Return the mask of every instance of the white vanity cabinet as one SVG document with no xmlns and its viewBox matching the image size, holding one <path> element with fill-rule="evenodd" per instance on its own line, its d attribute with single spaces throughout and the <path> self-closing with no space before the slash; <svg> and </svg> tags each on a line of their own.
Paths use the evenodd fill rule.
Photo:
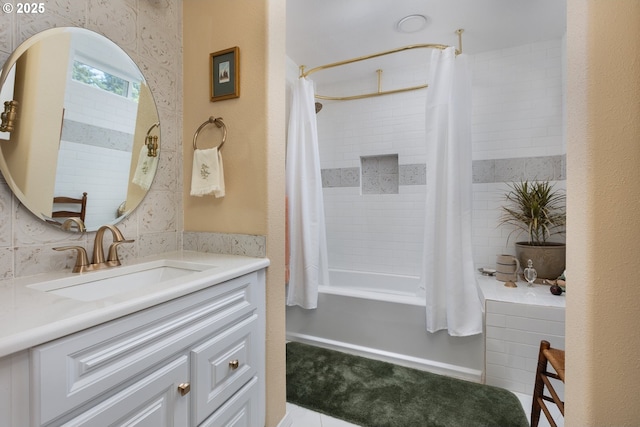
<svg viewBox="0 0 640 427">
<path fill-rule="evenodd" d="M 31 426 L 146 426 L 153 427 L 219 426 L 228 425 L 254 427 L 264 425 L 264 270 L 259 270 L 176 299 L 32 348 L 29 352 L 30 402 Z"/>
</svg>

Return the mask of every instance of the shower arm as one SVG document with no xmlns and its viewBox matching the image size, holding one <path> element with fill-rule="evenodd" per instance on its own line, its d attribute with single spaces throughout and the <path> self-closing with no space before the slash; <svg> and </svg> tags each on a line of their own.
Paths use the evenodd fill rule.
<svg viewBox="0 0 640 427">
<path fill-rule="evenodd" d="M 367 60 L 379 57 L 413 49 L 438 49 L 443 50 L 452 46 L 441 44 L 416 44 L 402 47 L 386 51 L 332 63 L 319 66 L 306 71 L 304 65 L 299 66 L 299 78 L 304 78 L 316 72 L 353 63 Z M 427 84 L 398 89 L 386 91 L 381 91 L 381 78 L 382 70 L 376 70 L 378 77 L 378 88 L 377 92 L 365 94 L 341 97 L 335 96 L 315 95 L 315 98 L 326 100 L 353 100 L 417 90 L 427 88 Z M 456 55 L 462 54 L 462 34 L 465 29 L 459 29 L 455 31 L 458 36 L 458 47 L 456 50 Z"/>
</svg>

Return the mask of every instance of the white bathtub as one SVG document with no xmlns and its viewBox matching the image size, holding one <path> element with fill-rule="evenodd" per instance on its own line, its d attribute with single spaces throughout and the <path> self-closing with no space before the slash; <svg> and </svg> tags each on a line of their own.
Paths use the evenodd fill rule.
<svg viewBox="0 0 640 427">
<path fill-rule="evenodd" d="M 482 335 L 467 337 L 451 337 L 445 331 L 427 333 L 425 323 L 425 298 L 420 290 L 418 277 L 339 270 L 330 270 L 331 286 L 321 286 L 319 290 L 318 309 L 306 310 L 296 306 L 287 308 L 286 317 L 287 339 L 335 349 L 472 381 L 481 382 L 484 362 L 484 339 Z"/>
</svg>

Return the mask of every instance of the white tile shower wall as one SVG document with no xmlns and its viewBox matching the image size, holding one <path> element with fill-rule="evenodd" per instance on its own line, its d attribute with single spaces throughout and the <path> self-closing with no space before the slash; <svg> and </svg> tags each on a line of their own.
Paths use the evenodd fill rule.
<svg viewBox="0 0 640 427">
<path fill-rule="evenodd" d="M 470 57 L 473 79 L 473 159 L 478 160 L 555 156 L 564 154 L 563 127 L 564 80 L 562 76 L 562 39 L 522 46 L 518 48 L 482 53 Z M 414 275 L 420 274 L 423 245 L 424 185 L 400 185 L 399 194 L 363 195 L 359 187 L 333 187 L 324 189 L 330 267 L 334 268 Z M 322 169 L 343 168 L 359 168 L 361 156 L 397 154 L 399 166 L 427 162 L 424 136 L 425 90 L 352 101 L 323 101 L 324 107 L 317 116 L 321 164 Z M 513 253 L 513 240 L 507 241 L 510 230 L 498 226 L 499 209 L 506 186 L 503 182 L 474 184 L 474 261 L 477 266 L 495 265 L 495 255 L 502 253 Z M 403 64 L 402 70 L 385 69 L 383 76 L 383 90 L 425 83 L 428 75 L 427 57 L 415 56 L 413 64 Z M 332 84 L 317 82 L 316 93 L 330 95 L 352 95 L 376 90 L 376 77 L 373 71 L 370 78 Z M 564 187 L 564 181 L 558 181 L 558 187 Z"/>
<path fill-rule="evenodd" d="M 424 211 L 424 195 L 419 186 L 401 186 L 398 194 L 383 194 L 360 196 L 359 188 L 350 187 L 342 188 L 328 188 L 324 189 L 329 262 L 331 268 L 397 274 L 418 275 L 422 250 L 422 238 L 424 231 L 424 220 L 420 213 Z M 404 214 L 398 214 L 399 208 Z"/>
<path fill-rule="evenodd" d="M 487 384 L 502 387 L 512 391 L 531 395 L 533 391 L 540 341 L 545 340 L 549 341 L 552 347 L 565 349 L 565 308 L 512 303 L 487 300 L 486 305 L 486 362 L 485 380 Z M 557 390 L 564 397 L 564 388 L 562 384 L 558 384 Z"/>
<path fill-rule="evenodd" d="M 331 268 L 409 275 L 420 275 L 424 229 L 424 186 L 399 186 L 398 194 L 362 194 L 360 187 L 324 188 L 324 196 L 329 262 Z M 419 91 L 402 94 L 344 102 L 326 102 L 325 108 L 318 114 L 318 127 L 322 168 L 360 168 L 361 157 L 398 155 L 398 165 L 426 163 L 425 148 L 421 140 L 424 133 L 422 122 L 424 114 L 424 94 Z M 353 94 L 376 91 L 375 71 L 369 80 L 365 79 L 331 86 L 318 85 L 317 92 L 332 94 Z M 385 90 L 417 83 L 394 77 L 401 74 L 386 69 L 384 73 Z M 408 68 L 408 76 L 414 74 L 411 68 L 419 68 L 419 64 Z"/>
<path fill-rule="evenodd" d="M 88 138 L 97 139 L 86 141 L 82 136 L 74 142 L 61 141 L 54 196 L 80 197 L 84 191 L 88 193 L 87 214 L 87 227 L 92 228 L 113 221 L 116 215 L 117 208 L 126 198 L 131 157 L 131 150 L 135 128 L 138 106 L 137 102 L 92 86 L 68 79 L 65 94 L 65 122 L 72 121 L 86 125 L 94 130 Z M 118 140 L 109 144 L 108 129 L 123 134 Z M 77 176 L 89 177 L 79 180 Z M 85 108 L 90 104 L 94 108 Z"/>
<path fill-rule="evenodd" d="M 506 158 L 547 156 L 564 154 L 563 127 L 564 81 L 562 71 L 563 40 L 559 39 L 550 41 L 524 45 L 515 48 L 483 53 L 472 56 L 473 80 L 473 160 Z"/>
<path fill-rule="evenodd" d="M 178 0 L 132 2 L 127 0 L 102 1 L 76 0 L 45 2 L 46 13 L 34 15 L 0 14 L 0 63 L 4 63 L 11 52 L 29 37 L 45 29 L 64 26 L 82 27 L 101 33 L 122 47 L 138 65 L 147 80 L 158 107 L 162 129 L 162 153 L 157 176 L 145 200 L 129 217 L 118 225 L 126 237 L 136 239 L 135 244 L 121 247 L 122 258 L 147 255 L 181 248 L 182 212 L 181 136 L 182 132 L 182 3 Z M 94 234 L 79 235 L 60 231 L 45 224 L 23 208 L 4 181 L 0 178 L 0 279 L 37 274 L 73 266 L 73 255 L 52 251 L 52 247 L 68 244 L 81 244 L 90 250 Z"/>
<path fill-rule="evenodd" d="M 81 144 L 61 141 L 59 155 L 58 172 L 62 171 L 66 173 L 59 173 L 56 178 L 55 195 L 60 196 L 80 197 L 84 191 L 88 193 L 87 201 L 87 227 L 93 227 L 112 222 L 116 216 L 116 207 L 126 200 L 131 160 L 131 152 L 109 149 L 86 144 Z"/>
<path fill-rule="evenodd" d="M 65 93 L 65 120 L 70 120 L 110 129 L 134 135 L 138 106 L 137 102 L 115 94 L 69 79 Z M 86 108 L 86 105 L 92 105 L 94 108 Z"/>
</svg>

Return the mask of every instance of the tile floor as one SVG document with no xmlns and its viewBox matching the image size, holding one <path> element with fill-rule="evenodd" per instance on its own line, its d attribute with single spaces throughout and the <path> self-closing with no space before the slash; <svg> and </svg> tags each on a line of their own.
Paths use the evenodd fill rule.
<svg viewBox="0 0 640 427">
<path fill-rule="evenodd" d="M 306 409 L 289 403 L 287 403 L 287 411 L 293 421 L 291 427 L 359 427 L 356 425 L 315 412 Z M 530 417 L 531 405 L 531 396 L 519 393 L 514 393 L 519 399 L 528 418 Z M 541 414 L 541 418 L 539 424 L 540 427 L 548 427 L 549 425 L 544 415 L 545 414 Z M 564 427 L 563 418 L 555 416 L 559 427 Z M 552 404 L 551 412 L 555 415 L 559 414 L 558 410 L 553 410 Z"/>
<path fill-rule="evenodd" d="M 286 405 L 287 409 L 287 413 L 289 413 L 292 420 L 291 427 L 358 427 L 357 425 L 306 409 L 293 404 L 287 403 Z"/>
</svg>

